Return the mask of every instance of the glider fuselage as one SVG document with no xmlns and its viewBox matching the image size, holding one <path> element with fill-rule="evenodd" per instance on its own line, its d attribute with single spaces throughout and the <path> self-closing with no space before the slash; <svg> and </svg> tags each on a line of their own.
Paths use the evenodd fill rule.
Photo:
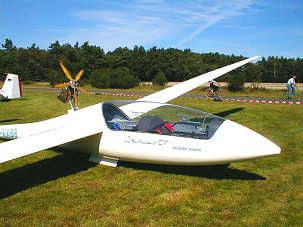
<svg viewBox="0 0 303 227">
<path fill-rule="evenodd" d="M 78 111 L 45 121 L 35 123 L 7 126 L 0 127 L 0 136 L 10 138 L 30 137 L 39 134 L 41 130 L 51 132 L 56 130 L 60 127 L 70 127 L 64 124 L 68 119 L 72 122 L 77 122 L 79 131 L 82 131 L 80 126 L 84 119 L 90 118 L 92 124 L 99 124 L 102 131 L 96 133 L 86 137 L 61 145 L 63 148 L 91 154 L 90 160 L 101 164 L 103 160 L 109 160 L 114 163 L 119 160 L 150 163 L 172 164 L 185 165 L 200 165 L 226 163 L 251 159 L 272 155 L 280 153 L 280 148 L 269 140 L 257 133 L 241 125 L 226 119 L 209 114 L 201 111 L 174 105 L 157 103 L 158 107 L 133 119 L 129 118 L 127 114 L 122 111 L 123 108 L 133 104 L 145 106 L 155 105 L 155 103 L 143 102 L 135 102 L 129 103 L 117 101 L 113 103 L 103 103 L 82 109 Z M 143 118 L 147 116 L 160 118 L 164 124 L 153 124 L 149 122 L 142 127 Z M 171 126 L 171 131 L 168 130 L 160 135 L 156 128 L 160 128 L 167 123 Z M 84 127 L 91 127 L 87 123 Z M 119 108 L 118 105 L 124 105 Z"/>
</svg>

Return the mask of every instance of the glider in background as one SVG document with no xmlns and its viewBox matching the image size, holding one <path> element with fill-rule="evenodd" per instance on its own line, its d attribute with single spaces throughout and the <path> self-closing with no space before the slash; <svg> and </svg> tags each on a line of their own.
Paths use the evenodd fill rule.
<svg viewBox="0 0 303 227">
<path fill-rule="evenodd" d="M 20 84 L 19 76 L 14 74 L 7 74 L 7 76 L 3 86 L 1 90 L 0 91 L 0 100 L 6 100 L 15 99 L 21 97 L 22 95 L 21 82 Z"/>
</svg>

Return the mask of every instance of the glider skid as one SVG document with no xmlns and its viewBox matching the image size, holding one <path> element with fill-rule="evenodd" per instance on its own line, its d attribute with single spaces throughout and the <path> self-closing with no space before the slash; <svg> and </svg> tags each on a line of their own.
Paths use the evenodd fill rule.
<svg viewBox="0 0 303 227">
<path fill-rule="evenodd" d="M 92 153 L 89 158 L 89 161 L 95 163 L 108 166 L 116 168 L 119 160 L 120 159 L 104 156 L 100 156 L 100 154 L 98 153 Z"/>
</svg>

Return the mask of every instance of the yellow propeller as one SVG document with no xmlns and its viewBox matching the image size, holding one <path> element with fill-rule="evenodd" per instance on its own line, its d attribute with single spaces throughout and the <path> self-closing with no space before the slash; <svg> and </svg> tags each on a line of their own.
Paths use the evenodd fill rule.
<svg viewBox="0 0 303 227">
<path fill-rule="evenodd" d="M 67 78 L 71 81 L 76 81 L 80 80 L 80 79 L 82 76 L 84 72 L 83 68 L 77 75 L 75 79 L 73 79 L 71 75 L 66 68 L 63 63 L 64 62 L 59 61 L 61 62 L 59 62 L 62 69 Z M 63 83 L 55 85 L 55 87 L 60 88 L 62 88 L 67 87 L 71 85 L 71 82 L 67 83 Z M 83 93 L 85 93 L 84 91 Z"/>
<path fill-rule="evenodd" d="M 77 82 L 82 76 L 84 72 L 83 68 L 82 71 L 81 69 L 74 80 L 64 65 L 63 62 L 59 61 L 60 65 L 63 71 L 66 76 L 70 81 L 68 82 L 55 85 L 56 88 L 64 88 L 69 87 L 72 89 L 67 89 L 65 93 L 61 91 L 61 96 L 65 96 L 63 98 L 64 102 L 70 102 L 71 105 L 74 110 L 79 109 L 78 106 L 78 100 L 79 90 L 81 93 L 88 94 L 88 92 L 83 89 L 79 87 L 79 83 Z M 61 98 L 58 100 L 62 101 Z"/>
<path fill-rule="evenodd" d="M 70 83 L 63 83 L 55 85 L 56 88 L 62 88 L 70 86 Z"/>
<path fill-rule="evenodd" d="M 60 62 L 60 65 L 63 71 L 69 80 L 74 80 L 71 76 L 70 74 L 62 62 Z M 78 81 L 80 79 L 84 72 L 83 68 L 77 75 L 75 79 L 75 81 Z"/>
<path fill-rule="evenodd" d="M 83 68 L 78 74 L 75 79 L 77 81 L 80 79 L 84 72 Z"/>
<path fill-rule="evenodd" d="M 60 65 L 63 71 L 69 80 L 73 80 L 67 69 L 65 67 L 61 61 L 60 64 Z"/>
</svg>

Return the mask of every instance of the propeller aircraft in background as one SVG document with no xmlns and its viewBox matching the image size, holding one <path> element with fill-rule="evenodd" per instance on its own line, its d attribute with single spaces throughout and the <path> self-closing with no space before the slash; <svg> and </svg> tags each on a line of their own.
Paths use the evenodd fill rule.
<svg viewBox="0 0 303 227">
<path fill-rule="evenodd" d="M 132 102 L 121 101 L 105 102 L 86 107 L 52 119 L 34 123 L 0 126 L 0 136 L 11 140 L 0 144 L 0 163 L 8 161 L 27 155 L 57 146 L 72 150 L 90 154 L 89 161 L 116 167 L 119 160 L 149 163 L 184 165 L 202 165 L 228 163 L 279 154 L 280 147 L 256 132 L 232 121 L 201 111 L 165 103 L 207 82 L 259 58 L 256 56 L 201 75 Z M 79 73 L 75 80 L 80 79 Z"/>
<path fill-rule="evenodd" d="M 66 76 L 70 81 L 66 83 L 63 83 L 55 85 L 55 87 L 59 88 L 63 88 L 57 96 L 58 100 L 59 100 L 64 103 L 65 103 L 69 102 L 71 106 L 73 111 L 79 110 L 78 103 L 78 96 L 80 92 L 81 90 L 81 92 L 86 94 L 87 92 L 83 89 L 79 87 L 79 83 L 78 82 L 82 76 L 84 72 L 83 68 L 80 72 L 79 72 L 75 78 L 74 80 L 62 62 L 60 62 L 60 65 L 63 71 Z"/>
</svg>

